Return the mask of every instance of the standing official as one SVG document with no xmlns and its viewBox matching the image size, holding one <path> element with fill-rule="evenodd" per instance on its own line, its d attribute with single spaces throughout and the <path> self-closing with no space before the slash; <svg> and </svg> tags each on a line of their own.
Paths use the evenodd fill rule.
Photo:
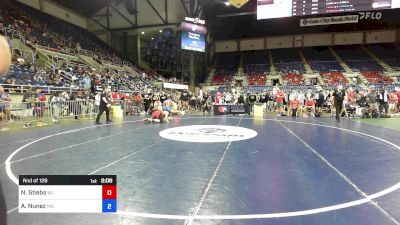
<svg viewBox="0 0 400 225">
<path fill-rule="evenodd" d="M 7 40 L 2 36 L 0 34 L 0 77 L 1 77 L 7 73 L 11 64 L 11 55 Z M 7 212 L 4 195 L 2 190 L 1 183 L 0 184 L 0 225 L 6 225 L 7 223 Z"/>
<path fill-rule="evenodd" d="M 334 100 L 334 104 L 336 112 L 336 121 L 339 122 L 340 122 L 340 119 L 343 106 L 343 102 L 345 98 L 346 94 L 346 93 L 343 87 L 342 86 L 338 86 L 338 88 L 333 94 Z"/>
<path fill-rule="evenodd" d="M 100 104 L 99 108 L 99 112 L 96 119 L 96 124 L 103 124 L 101 123 L 100 122 L 100 118 L 104 111 L 106 112 L 106 123 L 110 123 L 112 122 L 109 117 L 111 104 L 110 102 L 109 93 L 109 89 L 107 88 L 103 88 L 103 90 L 101 93 Z"/>
</svg>

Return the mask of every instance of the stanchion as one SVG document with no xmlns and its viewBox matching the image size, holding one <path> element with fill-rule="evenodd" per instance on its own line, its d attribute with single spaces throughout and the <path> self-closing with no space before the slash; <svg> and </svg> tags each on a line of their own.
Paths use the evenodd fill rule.
<svg viewBox="0 0 400 225">
<path fill-rule="evenodd" d="M 112 113 L 113 118 L 123 118 L 123 109 L 122 111 L 121 105 L 115 105 L 111 107 Z"/>
<path fill-rule="evenodd" d="M 260 103 L 255 103 L 253 106 L 253 116 L 255 117 L 262 118 L 264 115 L 264 104 Z"/>
</svg>

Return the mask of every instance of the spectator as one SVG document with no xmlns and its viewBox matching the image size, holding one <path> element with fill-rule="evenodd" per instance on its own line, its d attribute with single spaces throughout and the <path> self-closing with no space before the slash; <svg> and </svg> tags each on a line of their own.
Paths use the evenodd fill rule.
<svg viewBox="0 0 400 225">
<path fill-rule="evenodd" d="M 304 117 L 313 116 L 315 115 L 315 104 L 314 100 L 310 97 L 309 96 L 305 102 Z"/>
<path fill-rule="evenodd" d="M 323 91 L 324 90 L 320 90 L 317 97 L 316 102 L 316 113 L 315 115 L 319 117 L 321 114 L 321 109 L 323 105 L 325 102 L 325 97 Z"/>
<path fill-rule="evenodd" d="M 382 116 L 384 110 L 385 116 L 387 116 L 389 112 L 389 100 L 390 98 L 388 93 L 387 90 L 384 89 L 383 88 L 379 94 L 379 111 Z"/>
<path fill-rule="evenodd" d="M 379 109 L 378 101 L 376 92 L 374 91 L 376 90 L 370 89 L 369 93 L 367 95 L 367 102 L 369 106 L 372 111 L 378 111 Z"/>
<path fill-rule="evenodd" d="M 397 90 L 394 90 L 390 93 L 389 98 L 389 113 L 393 114 L 397 112 L 396 111 L 398 101 L 398 97 L 396 91 Z"/>
<path fill-rule="evenodd" d="M 275 97 L 277 112 L 278 114 L 276 115 L 281 116 L 284 112 L 284 103 L 285 93 L 281 90 L 278 87 L 277 92 Z"/>
<path fill-rule="evenodd" d="M 344 103 L 343 105 L 343 103 L 346 97 L 346 93 L 343 87 L 344 86 L 338 86 L 338 88 L 333 94 L 334 99 L 334 103 L 336 114 L 336 121 L 339 122 L 340 122 L 340 118 L 342 113 Z"/>
<path fill-rule="evenodd" d="M 3 121 L 12 123 L 13 121 L 11 117 L 10 104 L 11 106 L 11 98 L 9 94 L 5 92 L 3 87 L 1 85 L 0 87 L 0 114 L 1 112 L 4 116 L 0 119 Z"/>
<path fill-rule="evenodd" d="M 58 120 L 60 116 L 60 111 L 62 108 L 62 103 L 65 102 L 65 99 L 60 96 L 60 93 L 56 92 L 57 93 L 54 93 L 50 100 L 50 108 L 52 111 L 52 122 L 58 122 Z"/>
<path fill-rule="evenodd" d="M 97 92 L 97 93 L 94 98 L 94 102 L 95 112 L 98 113 L 99 111 L 100 104 L 101 98 L 101 92 Z"/>
<path fill-rule="evenodd" d="M 301 112 L 302 109 L 300 101 L 297 99 L 297 95 L 294 95 L 292 98 L 291 102 L 290 100 L 289 115 L 291 114 L 293 118 L 294 117 L 298 116 Z"/>
<path fill-rule="evenodd" d="M 35 98 L 35 91 L 31 86 L 28 91 L 24 93 L 22 101 L 23 103 L 23 115 L 25 119 L 25 123 L 24 123 L 23 127 L 26 128 L 32 127 L 31 121 L 32 121 L 34 107 L 31 105 L 36 101 Z"/>
</svg>

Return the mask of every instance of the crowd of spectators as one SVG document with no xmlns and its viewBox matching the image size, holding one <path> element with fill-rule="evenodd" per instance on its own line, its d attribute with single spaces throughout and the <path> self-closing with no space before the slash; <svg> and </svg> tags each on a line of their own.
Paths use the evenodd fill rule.
<svg viewBox="0 0 400 225">
<path fill-rule="evenodd" d="M 63 53 L 68 55 L 83 54 L 91 57 L 100 64 L 112 64 L 122 66 L 123 59 L 114 50 L 98 40 L 86 31 L 65 22 L 57 19 L 31 8 L 15 3 L 0 8 L 0 28 L 0 32 L 5 32 L 4 35 L 8 36 L 11 49 L 15 46 L 11 38 L 20 38 L 26 45 L 30 47 L 35 54 L 34 58 L 38 57 L 36 53 L 36 47 L 46 48 L 48 50 Z M 97 86 L 105 85 L 112 86 L 114 91 L 126 91 L 128 92 L 142 90 L 146 87 L 150 87 L 153 82 L 157 81 L 166 82 L 176 82 L 176 78 L 167 78 L 155 73 L 151 70 L 146 70 L 130 63 L 128 64 L 142 75 L 141 77 L 133 77 L 126 73 L 121 74 L 108 67 L 103 71 L 97 71 L 84 63 L 81 67 L 53 63 L 51 70 L 40 67 L 35 63 L 29 63 L 25 52 L 15 51 L 13 65 L 8 75 L 0 80 L 0 83 L 8 85 L 33 85 L 63 87 L 82 88 L 90 86 Z M 57 22 L 53 23 L 53 19 Z"/>
<path fill-rule="evenodd" d="M 329 114 L 333 117 L 335 115 L 334 98 L 334 91 L 341 88 L 340 86 L 333 90 L 324 90 L 318 91 L 310 89 L 304 90 L 295 89 L 285 90 L 278 87 L 268 90 L 267 89 L 258 92 L 254 91 L 248 91 L 246 92 L 227 90 L 223 92 L 218 92 L 214 95 L 214 102 L 217 104 L 253 104 L 258 103 L 265 104 L 265 110 L 268 112 L 276 112 L 277 116 L 288 115 L 298 116 L 302 115 L 306 117 L 311 116 L 319 116 L 324 112 Z M 369 88 L 365 90 L 348 87 L 345 92 L 343 104 L 343 109 L 341 113 L 342 117 L 357 117 L 361 118 L 382 117 L 388 117 L 400 112 L 400 87 L 390 90 L 383 88 L 378 91 L 373 88 Z M 292 113 L 294 108 L 295 114 Z"/>
</svg>

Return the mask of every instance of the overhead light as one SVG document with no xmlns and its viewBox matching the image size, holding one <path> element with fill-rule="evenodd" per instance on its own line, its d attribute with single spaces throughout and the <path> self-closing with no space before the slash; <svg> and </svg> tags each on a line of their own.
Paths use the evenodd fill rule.
<svg viewBox="0 0 400 225">
<path fill-rule="evenodd" d="M 230 6 L 232 4 L 228 1 L 226 1 L 225 4 L 226 6 Z"/>
<path fill-rule="evenodd" d="M 161 33 L 164 31 L 160 30 L 158 31 Z"/>
<path fill-rule="evenodd" d="M 142 30 L 141 34 L 145 34 L 144 30 L 143 32 Z"/>
<path fill-rule="evenodd" d="M 151 38 L 151 40 L 154 40 L 154 38 Z"/>
</svg>

